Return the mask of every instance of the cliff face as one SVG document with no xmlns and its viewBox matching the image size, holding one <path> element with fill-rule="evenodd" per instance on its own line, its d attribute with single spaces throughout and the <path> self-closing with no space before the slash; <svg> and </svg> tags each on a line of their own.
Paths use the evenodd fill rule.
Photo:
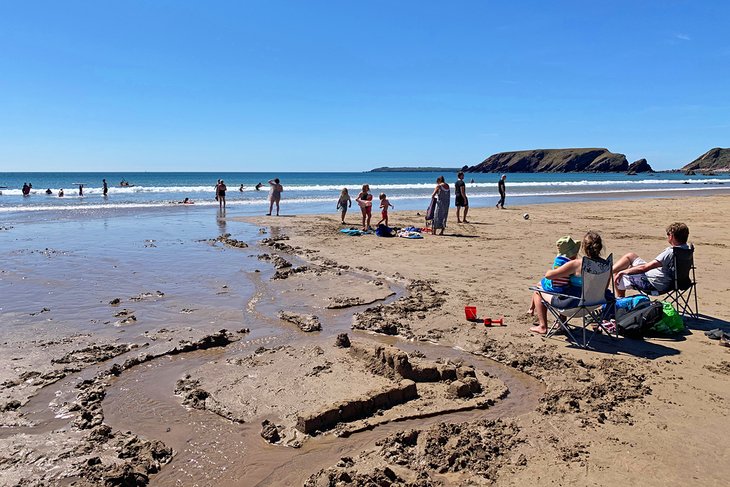
<svg viewBox="0 0 730 487">
<path fill-rule="evenodd" d="M 650 172 L 655 172 L 648 163 L 647 160 L 642 158 L 638 160 L 631 163 L 628 168 L 628 173 L 633 174 L 643 173 Z"/>
<path fill-rule="evenodd" d="M 551 149 L 520 151 L 499 153 L 491 156 L 478 165 L 470 167 L 466 172 L 623 172 L 627 171 L 629 164 L 624 154 L 615 154 L 603 148 L 573 148 L 571 149 Z"/>
<path fill-rule="evenodd" d="M 730 171 L 730 148 L 713 148 L 704 154 L 682 168 L 682 171 L 693 171 L 697 170 L 702 171 L 709 170 Z"/>
</svg>

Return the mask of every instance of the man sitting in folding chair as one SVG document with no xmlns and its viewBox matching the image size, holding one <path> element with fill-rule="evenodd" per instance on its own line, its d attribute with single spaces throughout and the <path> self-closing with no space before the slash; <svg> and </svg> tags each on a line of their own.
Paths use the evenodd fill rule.
<svg viewBox="0 0 730 487">
<path fill-rule="evenodd" d="M 600 235 L 594 232 L 588 232 L 583 238 L 581 246 L 585 257 L 571 260 L 559 267 L 548 271 L 544 277 L 551 280 L 564 280 L 568 278 L 573 284 L 572 289 L 565 293 L 554 292 L 540 287 L 530 287 L 534 291 L 531 309 L 535 310 L 538 320 L 538 325 L 531 327 L 529 331 L 549 336 L 562 329 L 575 343 L 580 344 L 575 338 L 568 325 L 569 320 L 575 317 L 583 317 L 583 337 L 582 346 L 587 346 L 585 330 L 590 322 L 602 327 L 602 307 L 607 304 L 610 295 L 606 292 L 611 281 L 612 259 L 611 255 L 607 260 L 601 259 L 602 241 Z M 548 310 L 555 318 L 555 322 L 550 328 L 547 324 L 547 316 Z M 581 277 L 576 279 L 578 273 Z"/>
<path fill-rule="evenodd" d="M 655 296 L 668 293 L 671 300 L 684 314 L 688 311 L 691 316 L 696 315 L 696 293 L 694 293 L 695 303 L 695 313 L 690 309 L 688 299 L 693 294 L 695 281 L 690 276 L 690 271 L 694 271 L 693 258 L 693 248 L 687 244 L 689 233 L 687 225 L 678 221 L 669 225 L 666 229 L 667 240 L 671 244 L 653 260 L 647 263 L 635 253 L 631 252 L 618 259 L 614 265 L 614 276 L 618 297 L 624 297 L 627 289 L 634 289 L 644 294 Z"/>
</svg>

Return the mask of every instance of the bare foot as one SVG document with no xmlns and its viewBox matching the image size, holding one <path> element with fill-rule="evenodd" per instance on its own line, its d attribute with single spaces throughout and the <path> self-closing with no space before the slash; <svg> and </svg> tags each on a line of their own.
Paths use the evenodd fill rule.
<svg viewBox="0 0 730 487">
<path fill-rule="evenodd" d="M 531 316 L 534 316 L 534 312 L 535 308 L 532 306 L 527 310 L 527 314 Z"/>
<path fill-rule="evenodd" d="M 547 329 L 546 327 L 542 327 L 538 325 L 537 325 L 530 328 L 529 331 L 537 334 L 544 335 L 547 333 Z"/>
</svg>

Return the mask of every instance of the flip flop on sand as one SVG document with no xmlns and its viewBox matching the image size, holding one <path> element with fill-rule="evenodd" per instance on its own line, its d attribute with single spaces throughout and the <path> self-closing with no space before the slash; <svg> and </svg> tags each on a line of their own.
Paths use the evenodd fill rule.
<svg viewBox="0 0 730 487">
<path fill-rule="evenodd" d="M 716 328 L 716 329 L 705 331 L 705 335 L 709 338 L 713 340 L 719 340 L 723 338 L 730 339 L 730 333 L 725 332 L 721 329 L 720 328 Z"/>
</svg>

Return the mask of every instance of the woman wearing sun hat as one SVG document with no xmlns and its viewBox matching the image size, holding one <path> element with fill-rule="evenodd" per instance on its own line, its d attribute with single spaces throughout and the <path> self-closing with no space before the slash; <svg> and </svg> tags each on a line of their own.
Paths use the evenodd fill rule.
<svg viewBox="0 0 730 487">
<path fill-rule="evenodd" d="M 577 258 L 577 252 L 573 247 L 578 245 L 569 237 L 564 237 L 558 240 L 558 255 L 555 260 L 556 262 L 565 253 L 574 253 L 573 258 L 556 268 L 549 270 L 544 276 L 551 281 L 551 286 L 560 285 L 567 285 L 567 287 L 561 294 L 575 297 L 575 298 L 543 294 L 544 298 L 550 300 L 552 305 L 561 308 L 567 308 L 574 307 L 574 302 L 578 301 L 582 291 L 582 279 L 580 275 L 582 264 L 582 258 Z M 543 303 L 539 292 L 535 292 L 532 297 L 532 301 L 529 311 L 537 316 L 538 324 L 530 328 L 531 332 L 539 334 L 547 334 L 547 309 Z M 603 248 L 602 239 L 598 232 L 588 231 L 582 240 L 580 247 L 586 257 L 593 259 L 599 259 Z"/>
</svg>

